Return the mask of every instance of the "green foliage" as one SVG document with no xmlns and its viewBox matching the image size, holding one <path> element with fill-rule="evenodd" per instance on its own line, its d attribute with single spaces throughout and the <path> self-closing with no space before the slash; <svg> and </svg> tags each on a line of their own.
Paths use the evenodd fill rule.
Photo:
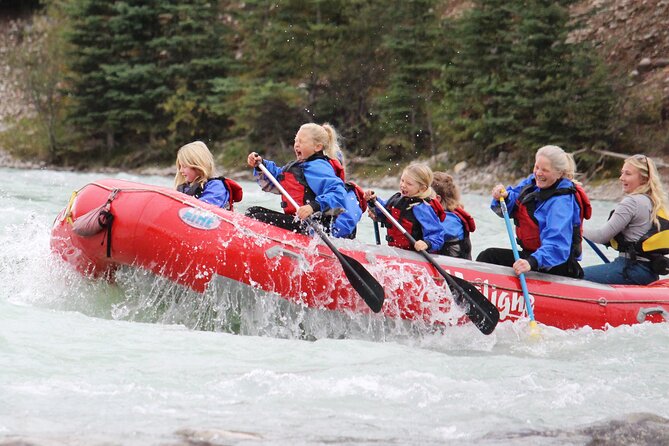
<svg viewBox="0 0 669 446">
<path fill-rule="evenodd" d="M 159 55 L 158 68 L 164 72 L 170 92 L 159 106 L 166 113 L 168 120 L 169 139 L 180 143 L 195 138 L 210 140 L 220 139 L 228 136 L 229 115 L 217 109 L 218 104 L 228 100 L 227 96 L 221 94 L 216 89 L 216 80 L 226 78 L 235 68 L 236 64 L 232 57 L 233 37 L 229 20 L 221 16 L 221 9 L 227 7 L 225 3 L 202 0 L 192 0 L 185 2 L 167 2 L 160 7 L 159 20 L 162 25 L 159 36 L 153 39 L 151 43 L 154 53 Z"/>
<path fill-rule="evenodd" d="M 262 142 L 278 150 L 292 140 L 299 124 L 306 122 L 330 122 L 340 131 L 348 147 L 358 147 L 362 152 L 378 142 L 378 132 L 370 118 L 370 98 L 374 89 L 383 84 L 386 74 L 377 50 L 383 38 L 387 7 L 381 1 L 345 0 L 304 2 L 297 0 L 290 0 L 278 3 L 261 0 L 251 0 L 239 12 L 240 35 L 244 37 L 240 44 L 241 61 L 244 68 L 240 74 L 239 91 L 250 97 L 236 102 L 238 113 L 234 119 L 236 127 L 251 115 L 262 116 L 263 122 L 250 121 L 246 125 L 254 129 L 263 128 Z M 245 107 L 263 103 L 264 113 L 248 112 Z M 269 87 L 276 93 L 276 98 L 269 102 L 262 98 Z"/>
<path fill-rule="evenodd" d="M 14 122 L 10 122 L 11 128 L 0 133 L 0 146 L 7 149 L 8 153 L 20 159 L 28 159 L 34 162 L 50 160 L 49 145 L 49 137 L 44 130 L 44 127 L 37 118 L 24 118 Z"/>
<path fill-rule="evenodd" d="M 25 29 L 19 45 L 10 52 L 9 57 L 11 65 L 20 67 L 19 84 L 35 112 L 35 118 L 27 118 L 20 123 L 20 127 L 30 129 L 35 138 L 27 147 L 20 136 L 9 136 L 9 139 L 14 141 L 13 150 L 21 149 L 32 157 L 51 163 L 60 161 L 64 147 L 62 120 L 64 100 L 60 93 L 60 87 L 63 81 L 65 71 L 63 62 L 64 46 L 61 33 L 63 17 L 56 5 L 50 5 L 47 9 L 47 14 L 34 16 L 31 26 Z"/>
<path fill-rule="evenodd" d="M 133 0 L 129 1 L 73 0 L 70 10 L 70 17 L 73 24 L 69 38 L 75 49 L 70 58 L 71 67 L 76 74 L 72 80 L 72 96 L 75 102 L 71 110 L 71 120 L 92 139 L 100 141 L 99 146 L 107 151 L 101 154 L 110 157 L 112 150 L 145 145 L 156 147 L 164 146 L 171 157 L 174 149 L 167 144 L 179 144 L 196 137 L 201 139 L 220 138 L 225 134 L 226 117 L 212 111 L 213 78 L 226 75 L 230 65 L 227 25 L 219 19 L 219 3 L 202 0 L 181 1 L 177 4 L 170 2 Z"/>
<path fill-rule="evenodd" d="M 339 130 L 349 153 L 370 157 L 381 163 L 400 162 L 449 150 L 455 158 L 486 162 L 502 151 L 512 153 L 512 161 L 522 166 L 540 145 L 552 143 L 571 151 L 585 147 L 610 146 L 615 123 L 611 122 L 612 97 L 606 68 L 585 45 L 566 44 L 569 19 L 565 1 L 476 0 L 460 19 L 442 18 L 443 0 L 245 0 L 187 0 L 176 2 L 153 0 L 64 0 L 67 23 L 57 25 L 67 36 L 43 47 L 47 50 L 20 62 L 44 78 L 34 84 L 58 86 L 37 96 L 56 99 L 51 105 L 67 110 L 68 121 L 63 121 L 63 112 L 52 109 L 52 129 L 45 157 L 58 163 L 81 154 L 101 161 L 134 165 L 155 160 L 172 162 L 178 146 L 198 138 L 219 149 L 219 159 L 228 164 L 254 150 L 279 161 L 290 160 L 294 133 L 303 122 L 329 122 Z M 78 142 L 65 145 L 58 135 L 80 135 Z"/>
<path fill-rule="evenodd" d="M 397 0 L 388 5 L 389 19 L 394 25 L 385 36 L 381 48 L 385 60 L 392 61 L 387 66 L 388 75 L 385 87 L 375 99 L 376 110 L 378 114 L 378 125 L 384 136 L 380 145 L 387 148 L 389 157 L 410 158 L 425 152 L 431 155 L 435 154 L 435 147 L 432 140 L 433 125 L 430 110 L 430 103 L 435 95 L 434 81 L 439 75 L 443 57 L 443 39 L 434 10 L 437 2 L 433 0 Z"/>
<path fill-rule="evenodd" d="M 303 118 L 298 109 L 303 102 L 303 96 L 301 91 L 284 83 L 276 83 L 270 80 L 263 83 L 251 81 L 244 83 L 229 78 L 214 80 L 214 92 L 227 96 L 229 100 L 215 107 L 222 114 L 229 114 L 233 123 L 232 133 L 243 137 L 247 143 L 248 152 L 256 151 L 272 157 L 288 152 L 288 148 L 294 137 L 296 130 L 303 122 Z"/>
<path fill-rule="evenodd" d="M 454 39 L 459 46 L 451 64 L 445 68 L 441 84 L 447 92 L 443 102 L 443 119 L 440 129 L 446 140 L 456 144 L 466 142 L 465 157 L 479 154 L 479 160 L 484 161 L 491 159 L 501 151 L 511 152 L 522 160 L 530 160 L 538 147 L 547 144 L 558 144 L 570 151 L 595 144 L 607 144 L 610 140 L 610 115 L 614 100 L 603 66 L 584 45 L 566 44 L 568 16 L 567 10 L 557 2 L 538 0 L 523 2 L 508 2 L 497 0 L 475 1 L 475 6 L 453 30 L 460 39 Z"/>
</svg>

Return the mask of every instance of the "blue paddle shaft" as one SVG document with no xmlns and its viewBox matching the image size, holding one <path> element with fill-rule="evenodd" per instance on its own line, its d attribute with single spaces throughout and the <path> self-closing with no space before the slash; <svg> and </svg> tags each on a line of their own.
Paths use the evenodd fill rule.
<svg viewBox="0 0 669 446">
<path fill-rule="evenodd" d="M 600 258 L 604 263 L 610 263 L 609 259 L 608 259 L 595 243 L 588 239 L 584 237 L 584 239 L 589 245 L 593 250 Z"/>
<path fill-rule="evenodd" d="M 516 261 L 520 259 L 520 257 L 514 237 L 512 228 L 506 204 L 503 197 L 499 199 L 506 227 L 514 257 Z M 534 321 L 535 319 L 529 296 L 525 275 L 524 273 L 520 273 L 519 278 L 524 298 L 526 305 L 527 311 L 531 321 Z"/>
</svg>

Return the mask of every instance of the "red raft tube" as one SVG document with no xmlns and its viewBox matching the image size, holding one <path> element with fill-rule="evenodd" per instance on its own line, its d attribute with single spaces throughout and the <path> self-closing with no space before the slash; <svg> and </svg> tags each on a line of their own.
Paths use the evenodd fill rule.
<svg viewBox="0 0 669 446">
<path fill-rule="evenodd" d="M 85 276 L 112 277 L 117 266 L 126 265 L 145 269 L 203 293 L 210 282 L 218 276 L 308 307 L 338 312 L 371 313 L 370 309 L 351 286 L 333 252 L 318 239 L 290 232 L 208 204 L 168 188 L 115 179 L 105 179 L 86 185 L 73 194 L 68 205 L 55 220 L 51 236 L 51 249 Z M 536 322 L 562 329 L 570 329 L 588 326 L 596 329 L 649 322 L 669 322 L 669 279 L 661 280 L 646 286 L 613 286 L 539 273 L 527 273 L 526 278 Z M 347 240 L 336 240 L 339 251 L 361 263 L 380 283 L 386 293 L 381 313 L 386 317 L 442 324 L 453 320 L 450 293 L 437 269 L 417 253 Z M 526 320 L 527 314 L 518 278 L 511 268 L 442 256 L 434 256 L 440 266 L 450 274 L 470 282 L 499 309 L 500 322 Z"/>
</svg>

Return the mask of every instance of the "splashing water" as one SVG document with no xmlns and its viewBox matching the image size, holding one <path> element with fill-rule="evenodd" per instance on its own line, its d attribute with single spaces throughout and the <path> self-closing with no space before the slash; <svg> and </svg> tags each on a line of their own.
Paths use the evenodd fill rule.
<svg viewBox="0 0 669 446">
<path fill-rule="evenodd" d="M 49 252 L 49 231 L 54 218 L 65 205 L 71 192 L 100 175 L 0 169 L 0 422 L 0 441 L 40 445 L 277 444 L 281 445 L 352 444 L 466 444 L 501 445 L 668 444 L 668 419 L 666 359 L 669 355 L 669 324 L 644 324 L 599 331 L 584 329 L 565 331 L 543 326 L 541 340 L 530 339 L 526 322 L 500 324 L 492 335 L 483 337 L 473 325 L 448 326 L 461 315 L 455 310 L 445 318 L 443 329 L 370 315 L 357 315 L 308 309 L 249 287 L 241 287 L 217 276 L 202 295 L 138 268 L 119 268 L 112 283 L 84 278 Z M 499 245 L 500 222 L 488 214 L 488 198 L 465 195 L 466 207 L 480 222 L 473 243 L 477 249 Z M 277 197 L 259 193 L 245 182 L 245 202 L 273 206 Z M 170 178 L 119 176 L 170 187 Z M 360 229 L 360 240 L 373 241 L 372 225 L 367 220 Z M 595 212 L 605 218 L 611 205 L 595 202 Z M 371 265 L 372 274 L 380 276 L 382 265 Z"/>
</svg>

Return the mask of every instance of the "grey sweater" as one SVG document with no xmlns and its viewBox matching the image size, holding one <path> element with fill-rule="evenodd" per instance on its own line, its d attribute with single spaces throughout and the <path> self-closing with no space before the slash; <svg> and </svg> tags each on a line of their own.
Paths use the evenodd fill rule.
<svg viewBox="0 0 669 446">
<path fill-rule="evenodd" d="M 608 242 L 620 232 L 626 241 L 634 242 L 639 240 L 652 226 L 651 216 L 653 204 L 649 197 L 644 194 L 633 194 L 625 196 L 621 202 L 615 207 L 614 212 L 605 225 L 600 228 L 595 229 L 584 227 L 584 236 L 592 241 L 603 244 Z"/>
</svg>

